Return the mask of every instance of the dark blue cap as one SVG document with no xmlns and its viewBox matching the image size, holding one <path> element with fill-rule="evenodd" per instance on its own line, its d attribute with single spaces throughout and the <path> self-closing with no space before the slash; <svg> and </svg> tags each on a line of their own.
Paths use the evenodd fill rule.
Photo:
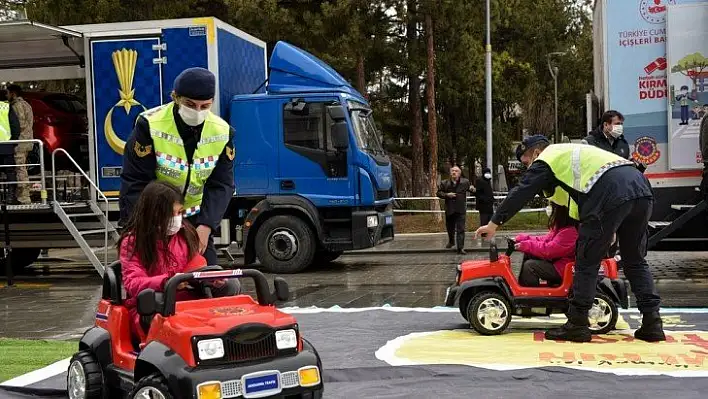
<svg viewBox="0 0 708 399">
<path fill-rule="evenodd" d="M 525 151 L 532 147 L 541 143 L 545 143 L 550 144 L 550 141 L 543 135 L 533 135 L 525 138 L 520 145 L 518 145 L 515 152 L 517 158 L 521 163 L 521 158 Z"/>
<path fill-rule="evenodd" d="M 196 67 L 187 69 L 180 73 L 175 80 L 174 85 L 174 90 L 176 94 L 190 99 L 202 101 L 212 99 L 215 95 L 215 77 L 213 73 L 206 69 Z"/>
</svg>

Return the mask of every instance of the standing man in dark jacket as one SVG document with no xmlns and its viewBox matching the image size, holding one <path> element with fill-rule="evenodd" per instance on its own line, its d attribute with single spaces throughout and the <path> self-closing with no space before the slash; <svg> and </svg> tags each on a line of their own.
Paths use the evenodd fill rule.
<svg viewBox="0 0 708 399">
<path fill-rule="evenodd" d="M 480 218 L 480 226 L 488 224 L 494 212 L 493 205 L 494 199 L 494 195 L 491 183 L 492 174 L 490 168 L 484 168 L 482 177 L 477 178 L 474 186 L 476 199 L 476 208 L 479 212 Z"/>
<path fill-rule="evenodd" d="M 185 197 L 185 217 L 196 227 L 200 242 L 200 251 L 211 265 L 217 265 L 217 255 L 213 240 L 212 232 L 217 229 L 234 193 L 233 162 L 235 154 L 233 144 L 234 131 L 228 123 L 210 111 L 215 93 L 215 76 L 208 70 L 201 68 L 191 68 L 182 72 L 175 80 L 172 102 L 145 112 L 137 119 L 134 130 L 126 143 L 121 177 L 120 198 L 121 225 L 126 223 L 140 194 L 147 184 L 153 180 L 165 181 L 181 188 Z"/>
<path fill-rule="evenodd" d="M 634 162 L 636 166 L 642 173 L 646 170 L 646 166 L 633 159 L 628 143 L 623 134 L 623 129 L 624 117 L 620 112 L 613 110 L 608 110 L 602 116 L 600 125 L 595 130 L 591 131 L 582 143 L 591 145 L 613 153 L 623 158 Z"/>
<path fill-rule="evenodd" d="M 448 235 L 448 243 L 446 248 L 451 248 L 457 244 L 457 252 L 461 254 L 465 254 L 464 248 L 466 211 L 467 192 L 473 189 L 468 179 L 461 177 L 461 169 L 455 166 L 450 169 L 450 179 L 441 182 L 437 194 L 438 198 L 445 199 L 446 217 L 446 227 Z"/>
<path fill-rule="evenodd" d="M 16 168 L 7 166 L 16 164 L 14 154 L 16 145 L 4 144 L 0 144 L 0 163 L 3 167 L 0 168 L 0 173 L 5 172 L 5 182 L 7 185 L 7 198 L 4 199 L 8 205 L 15 205 L 19 204 L 16 197 L 17 179 Z M 20 122 L 15 112 L 8 102 L 7 95 L 4 90 L 0 90 L 0 142 L 14 140 L 18 140 L 21 132 Z"/>
</svg>

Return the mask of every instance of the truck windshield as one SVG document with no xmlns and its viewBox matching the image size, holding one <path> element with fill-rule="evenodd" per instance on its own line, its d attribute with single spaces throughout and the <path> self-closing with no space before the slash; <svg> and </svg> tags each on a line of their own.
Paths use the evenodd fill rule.
<svg viewBox="0 0 708 399">
<path fill-rule="evenodd" d="M 354 102 L 349 102 L 349 106 L 351 110 L 351 116 L 357 141 L 360 148 L 374 155 L 385 155 L 382 143 L 381 138 L 375 124 L 372 111 L 361 104 Z"/>
</svg>

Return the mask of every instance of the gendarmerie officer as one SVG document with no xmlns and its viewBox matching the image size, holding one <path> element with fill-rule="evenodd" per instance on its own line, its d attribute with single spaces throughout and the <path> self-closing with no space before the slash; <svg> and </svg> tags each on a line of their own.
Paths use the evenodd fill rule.
<svg viewBox="0 0 708 399">
<path fill-rule="evenodd" d="M 200 240 L 200 249 L 210 265 L 217 265 L 217 254 L 214 246 L 212 232 L 217 229 L 234 193 L 233 161 L 235 154 L 233 143 L 234 131 L 227 122 L 211 112 L 215 91 L 215 76 L 208 70 L 201 68 L 191 68 L 182 72 L 175 80 L 172 94 L 173 102 L 148 110 L 140 115 L 125 148 L 121 178 L 120 197 L 121 225 L 127 221 L 142 190 L 151 181 L 155 179 L 173 184 L 182 189 L 185 197 L 185 216 L 197 229 Z"/>
</svg>

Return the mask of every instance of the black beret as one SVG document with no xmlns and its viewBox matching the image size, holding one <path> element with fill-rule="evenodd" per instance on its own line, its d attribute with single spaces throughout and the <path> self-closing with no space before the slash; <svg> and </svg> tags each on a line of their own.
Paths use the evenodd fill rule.
<svg viewBox="0 0 708 399">
<path fill-rule="evenodd" d="M 213 73 L 206 69 L 196 67 L 187 69 L 180 73 L 175 80 L 174 85 L 174 90 L 177 95 L 191 99 L 200 101 L 213 99 L 215 95 L 215 77 Z"/>
<path fill-rule="evenodd" d="M 521 158 L 525 151 L 530 148 L 534 146 L 543 142 L 550 143 L 550 141 L 543 135 L 534 135 L 527 137 L 523 140 L 521 144 L 517 146 L 516 151 L 515 151 L 517 159 L 521 162 Z"/>
</svg>

